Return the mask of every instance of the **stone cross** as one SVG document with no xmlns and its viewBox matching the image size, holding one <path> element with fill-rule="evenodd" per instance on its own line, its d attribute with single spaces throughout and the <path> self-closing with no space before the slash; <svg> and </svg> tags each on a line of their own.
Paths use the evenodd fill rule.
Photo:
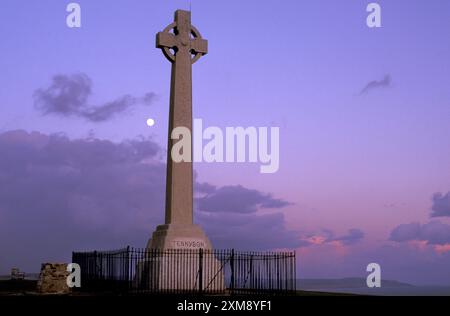
<svg viewBox="0 0 450 316">
<path fill-rule="evenodd" d="M 191 162 L 173 162 L 171 155 L 172 147 L 175 141 L 171 139 L 172 130 L 177 127 L 187 127 L 191 132 L 191 145 L 192 143 L 192 66 L 199 58 L 207 53 L 207 41 L 202 38 L 199 32 L 191 23 L 191 12 L 178 10 L 175 13 L 175 21 L 156 35 L 156 47 L 162 49 L 164 55 L 172 64 L 170 100 L 169 128 L 166 187 L 166 200 L 165 221 L 166 225 L 172 224 L 193 225 L 193 183 L 192 150 L 191 151 Z"/>
</svg>

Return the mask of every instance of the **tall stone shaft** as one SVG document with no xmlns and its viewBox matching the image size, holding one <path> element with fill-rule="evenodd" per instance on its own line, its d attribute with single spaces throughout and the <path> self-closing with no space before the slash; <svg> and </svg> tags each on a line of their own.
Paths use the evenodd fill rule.
<svg viewBox="0 0 450 316">
<path fill-rule="evenodd" d="M 173 129 L 179 127 L 187 127 L 191 132 L 191 139 L 189 140 L 192 144 L 192 64 L 207 53 L 207 41 L 202 39 L 197 29 L 191 25 L 191 15 L 189 11 L 177 10 L 175 14 L 175 21 L 156 36 L 156 46 L 162 49 L 165 56 L 172 64 L 170 99 L 169 129 L 167 161 L 166 195 L 165 218 L 165 224 L 193 225 L 193 180 L 192 149 L 190 161 L 175 162 L 172 158 L 172 148 L 177 139 L 173 140 L 171 136 Z"/>
</svg>

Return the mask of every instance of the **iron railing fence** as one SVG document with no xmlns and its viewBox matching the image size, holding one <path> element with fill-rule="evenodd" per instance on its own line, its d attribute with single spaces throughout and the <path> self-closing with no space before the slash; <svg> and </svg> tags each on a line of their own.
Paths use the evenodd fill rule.
<svg viewBox="0 0 450 316">
<path fill-rule="evenodd" d="M 81 291 L 109 291 L 125 293 L 212 293 L 231 294 L 258 293 L 284 294 L 296 291 L 296 257 L 295 252 L 245 252 L 232 249 L 223 250 L 187 249 L 144 249 L 127 247 L 127 248 L 111 251 L 73 252 L 72 262 L 80 265 L 81 271 Z"/>
</svg>

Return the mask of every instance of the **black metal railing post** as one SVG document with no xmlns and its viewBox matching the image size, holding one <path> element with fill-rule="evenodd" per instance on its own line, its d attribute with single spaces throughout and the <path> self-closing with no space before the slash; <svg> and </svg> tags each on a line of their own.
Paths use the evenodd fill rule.
<svg viewBox="0 0 450 316">
<path fill-rule="evenodd" d="M 130 260 L 130 246 L 127 246 L 126 250 L 125 259 L 124 278 L 123 282 L 125 291 L 128 293 L 130 290 L 130 276 L 129 272 Z"/>
<path fill-rule="evenodd" d="M 198 286 L 199 293 L 201 294 L 203 290 L 203 250 L 201 247 L 199 250 L 199 259 L 198 257 L 199 262 L 199 266 L 198 275 L 199 279 Z"/>
<path fill-rule="evenodd" d="M 296 251 L 294 251 L 293 256 L 293 273 L 294 283 L 293 290 L 294 292 L 298 291 L 296 289 L 297 282 L 296 275 Z"/>
<path fill-rule="evenodd" d="M 231 249 L 230 262 L 231 277 L 230 288 L 230 293 L 233 294 L 235 286 L 235 270 L 234 253 L 234 249 Z"/>
</svg>

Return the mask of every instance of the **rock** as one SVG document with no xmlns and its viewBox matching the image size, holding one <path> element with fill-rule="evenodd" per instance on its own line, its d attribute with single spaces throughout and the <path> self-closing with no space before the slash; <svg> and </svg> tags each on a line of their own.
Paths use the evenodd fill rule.
<svg viewBox="0 0 450 316">
<path fill-rule="evenodd" d="M 43 263 L 41 266 L 41 270 L 37 287 L 39 292 L 43 294 L 66 294 L 70 292 L 70 288 L 68 287 L 66 281 L 69 274 L 67 270 L 67 264 L 63 263 Z"/>
</svg>

